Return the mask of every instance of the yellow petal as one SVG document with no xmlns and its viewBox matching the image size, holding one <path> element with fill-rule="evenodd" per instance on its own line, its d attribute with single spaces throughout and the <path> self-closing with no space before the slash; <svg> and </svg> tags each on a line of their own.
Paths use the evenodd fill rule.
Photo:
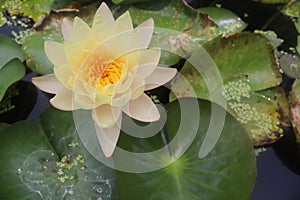
<svg viewBox="0 0 300 200">
<path fill-rule="evenodd" d="M 137 69 L 137 73 L 144 78 L 146 78 L 154 71 L 157 66 L 160 59 L 161 53 L 160 49 L 148 49 L 143 51 L 142 51 L 140 56 L 139 65 Z"/>
<path fill-rule="evenodd" d="M 177 70 L 173 68 L 157 67 L 154 71 L 150 76 L 146 78 L 146 84 L 145 91 L 153 89 L 162 85 L 163 85 L 169 81 L 176 75 L 177 71 Z"/>
<path fill-rule="evenodd" d="M 85 41 L 86 37 L 87 38 L 90 33 L 91 28 L 80 18 L 79 17 L 75 17 L 73 25 L 72 40 L 80 42 Z"/>
<path fill-rule="evenodd" d="M 127 10 L 124 14 L 123 14 L 115 21 L 114 28 L 115 29 L 114 32 L 116 34 L 124 31 L 133 30 L 133 26 L 130 14 Z"/>
<path fill-rule="evenodd" d="M 65 87 L 71 89 L 71 85 L 69 83 L 70 77 L 74 76 L 73 75 L 71 68 L 69 65 L 60 65 L 55 67 L 54 68 L 54 73 L 58 81 Z"/>
<path fill-rule="evenodd" d="M 118 119 L 120 118 L 121 112 L 120 108 L 116 107 L 112 107 L 111 105 L 107 104 L 106 104 L 98 107 L 93 110 L 93 117 L 94 121 L 98 124 L 98 126 L 105 130 L 113 128 L 117 123 Z"/>
<path fill-rule="evenodd" d="M 75 110 L 80 108 L 76 106 L 73 103 L 73 94 L 71 90 L 64 88 L 58 92 L 50 101 L 51 105 L 58 109 L 68 111 L 70 111 Z"/>
<path fill-rule="evenodd" d="M 120 126 L 116 125 L 110 129 L 103 129 L 99 127 L 97 123 L 94 123 L 97 137 L 98 139 L 98 141 L 104 154 L 107 158 L 111 157 L 115 149 L 119 138 L 120 132 Z M 119 121 L 119 124 L 121 124 L 121 118 L 122 120 L 121 116 L 118 121 Z"/>
<path fill-rule="evenodd" d="M 144 47 L 148 47 L 151 40 L 154 28 L 154 22 L 152 18 L 151 18 L 147 20 L 138 26 L 137 26 L 135 30 L 139 31 L 140 33 L 141 31 L 142 42 L 142 46 Z"/>
<path fill-rule="evenodd" d="M 147 122 L 151 122 L 159 120 L 160 116 L 160 115 L 156 106 L 152 101 L 147 95 L 143 93 L 138 99 L 130 101 L 127 105 L 122 108 L 122 111 L 126 113 L 129 116 L 140 121 Z"/>
<path fill-rule="evenodd" d="M 82 61 L 82 55 L 84 48 L 83 49 L 83 44 L 78 42 L 65 41 L 64 46 L 64 50 L 66 59 L 68 63 L 72 68 L 72 70 L 76 75 L 80 68 Z"/>
<path fill-rule="evenodd" d="M 95 29 L 101 30 L 103 27 L 108 26 L 112 26 L 114 22 L 114 18 L 110 10 L 106 4 L 106 3 L 103 2 L 97 10 L 93 20 L 93 23 L 92 28 Z"/>
<path fill-rule="evenodd" d="M 67 63 L 64 52 L 64 48 L 63 44 L 57 42 L 51 41 L 45 41 L 44 44 L 44 49 L 46 54 L 48 58 L 55 66 L 65 64 Z"/>
<path fill-rule="evenodd" d="M 73 24 L 73 22 L 66 18 L 63 18 L 62 23 L 62 33 L 65 41 L 66 40 L 71 40 L 72 36 Z"/>
<path fill-rule="evenodd" d="M 40 77 L 36 77 L 32 78 L 32 83 L 41 90 L 46 92 L 48 93 L 55 94 L 59 92 L 63 87 L 63 85 L 59 83 L 59 82 L 56 78 L 54 74 L 48 74 L 50 75 L 45 75 Z"/>
</svg>

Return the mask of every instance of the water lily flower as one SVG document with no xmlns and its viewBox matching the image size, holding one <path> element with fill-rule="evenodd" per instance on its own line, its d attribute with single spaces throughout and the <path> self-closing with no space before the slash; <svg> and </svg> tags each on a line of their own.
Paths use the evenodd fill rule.
<svg viewBox="0 0 300 200">
<path fill-rule="evenodd" d="M 105 156 L 110 157 L 113 153 L 119 137 L 122 119 L 122 112 L 135 119 L 146 122 L 150 122 L 158 120 L 160 116 L 157 108 L 150 98 L 143 92 L 149 90 L 164 84 L 172 79 L 176 73 L 177 70 L 158 66 L 160 55 L 160 49 L 154 49 L 148 48 L 152 37 L 154 26 L 153 19 L 149 19 L 133 29 L 130 13 L 126 12 L 115 20 L 110 10 L 106 4 L 102 3 L 95 14 L 92 25 L 90 26 L 78 17 L 74 18 L 73 22 L 64 17 L 62 23 L 62 31 L 64 42 L 60 43 L 52 41 L 45 41 L 44 46 L 45 52 L 50 61 L 54 64 L 54 74 L 51 74 L 33 78 L 32 81 L 38 88 L 44 91 L 56 95 L 49 101 L 53 106 L 61 110 L 70 111 L 80 109 L 87 109 L 92 110 L 92 115 L 98 140 Z"/>
</svg>

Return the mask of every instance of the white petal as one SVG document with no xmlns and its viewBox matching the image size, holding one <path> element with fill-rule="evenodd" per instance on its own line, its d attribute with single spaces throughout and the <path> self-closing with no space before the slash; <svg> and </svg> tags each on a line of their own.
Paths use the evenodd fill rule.
<svg viewBox="0 0 300 200">
<path fill-rule="evenodd" d="M 36 77 L 32 78 L 32 83 L 41 90 L 46 92 L 48 93 L 55 94 L 59 92 L 63 87 L 56 78 L 54 74 L 48 74 L 50 75 L 45 75 L 40 77 Z"/>
<path fill-rule="evenodd" d="M 154 71 L 150 76 L 146 78 L 146 86 L 145 91 L 153 89 L 162 85 L 163 85 L 169 81 L 176 75 L 177 71 L 177 70 L 173 68 L 157 67 Z"/>
<path fill-rule="evenodd" d="M 132 85 L 130 87 L 133 93 L 131 97 L 131 100 L 137 99 L 140 95 L 144 93 L 145 87 L 145 82 L 143 78 L 141 76 L 137 75 L 136 75 L 133 80 Z"/>
<path fill-rule="evenodd" d="M 154 28 L 154 22 L 152 18 L 151 18 L 147 20 L 138 26 L 137 26 L 135 30 L 136 30 L 140 31 L 142 35 L 142 40 L 143 38 L 142 43 L 143 43 L 142 46 L 147 47 L 148 47 L 151 40 Z"/>
<path fill-rule="evenodd" d="M 95 108 L 95 104 L 89 97 L 89 96 L 74 94 L 73 99 L 74 97 L 74 104 L 78 107 L 82 109 L 89 109 L 87 110 L 93 109 Z"/>
<path fill-rule="evenodd" d="M 99 27 L 99 28 L 104 25 L 112 25 L 114 22 L 114 18 L 110 10 L 106 4 L 106 3 L 103 2 L 97 10 L 93 20 L 93 26 L 91 27 L 95 28 Z"/>
<path fill-rule="evenodd" d="M 130 100 L 132 95 L 132 91 L 130 90 L 129 89 L 126 93 L 114 96 L 115 97 L 111 100 L 110 104 L 113 106 L 121 107 L 127 104 Z"/>
<path fill-rule="evenodd" d="M 79 17 L 75 17 L 73 25 L 73 27 L 72 40 L 81 42 L 85 40 L 85 39 L 90 33 L 91 28 L 80 18 Z"/>
<path fill-rule="evenodd" d="M 116 125 L 110 129 L 103 129 L 99 127 L 97 123 L 94 123 L 97 137 L 103 152 L 106 157 L 111 157 L 115 149 L 119 138 L 120 132 L 120 126 L 118 125 Z M 118 124 L 121 124 L 122 116 L 121 118 L 121 114 L 118 121 Z"/>
<path fill-rule="evenodd" d="M 71 90 L 64 88 L 58 92 L 55 96 L 55 97 L 50 100 L 50 103 L 56 108 L 61 110 L 70 111 L 78 109 L 80 109 L 74 105 L 73 102 L 73 94 Z"/>
<path fill-rule="evenodd" d="M 141 52 L 139 63 L 139 66 L 136 72 L 144 78 L 147 78 L 155 69 L 157 66 L 160 59 L 161 53 L 160 49 L 148 49 L 146 50 Z"/>
<path fill-rule="evenodd" d="M 119 17 L 115 22 L 114 26 L 115 30 L 115 34 L 118 33 L 119 33 L 124 31 L 133 30 L 133 26 L 130 14 L 127 10 L 126 12 Z"/>
<path fill-rule="evenodd" d="M 44 47 L 45 53 L 50 61 L 52 62 L 54 66 L 65 64 L 67 63 L 67 61 L 65 57 L 64 50 L 64 45 L 60 43 L 52 41 L 45 41 L 44 43 Z"/>
<path fill-rule="evenodd" d="M 66 18 L 63 18 L 62 23 L 62 33 L 65 41 L 66 40 L 71 40 L 72 36 L 73 26 L 73 22 Z"/>
<path fill-rule="evenodd" d="M 93 110 L 93 118 L 94 120 L 99 126 L 100 127 L 104 129 L 110 129 L 115 126 L 121 114 L 121 112 L 120 108 L 116 107 L 113 107 L 108 104 L 105 104 L 98 107 Z"/>
<path fill-rule="evenodd" d="M 147 122 L 151 122 L 159 120 L 160 116 L 160 115 L 156 106 L 152 101 L 147 95 L 143 93 L 138 99 L 130 101 L 127 105 L 122 108 L 122 111 L 126 113 L 129 116 L 140 121 Z"/>
<path fill-rule="evenodd" d="M 71 85 L 69 83 L 70 77 L 73 76 L 72 71 L 72 70 L 69 65 L 60 65 L 55 67 L 54 68 L 54 73 L 58 81 L 67 88 L 71 89 Z"/>
</svg>

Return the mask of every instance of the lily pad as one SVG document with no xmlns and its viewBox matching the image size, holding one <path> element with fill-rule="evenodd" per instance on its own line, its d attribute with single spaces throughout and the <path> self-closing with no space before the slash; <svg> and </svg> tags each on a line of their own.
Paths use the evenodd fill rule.
<svg viewBox="0 0 300 200">
<path fill-rule="evenodd" d="M 30 168 L 24 169 L 23 167 L 24 161 L 30 157 L 33 153 L 38 152 L 53 152 L 53 150 L 45 135 L 43 131 L 36 122 L 32 121 L 21 121 L 7 127 L 0 132 L 1 137 L 0 144 L 0 155 L 2 163 L 0 166 L 1 171 L 0 176 L 0 184 L 1 188 L 0 193 L 1 198 L 6 199 L 16 200 L 21 199 L 28 200 L 39 199 L 41 198 L 38 193 L 31 189 L 29 185 L 23 179 L 25 174 L 30 171 Z M 40 167 L 42 167 L 42 163 L 46 163 L 46 158 L 43 160 L 36 160 L 40 162 Z M 52 157 L 57 158 L 55 154 Z M 36 163 L 32 163 L 33 165 Z"/>
<path fill-rule="evenodd" d="M 247 83 L 250 87 L 250 91 L 258 91 L 279 85 L 282 80 L 278 67 L 276 58 L 274 54 L 274 51 L 268 40 L 263 35 L 247 32 L 239 33 L 226 38 L 219 37 L 208 43 L 204 47 L 212 58 L 217 66 L 225 84 L 231 81 L 237 81 L 241 80 Z M 203 78 L 191 64 L 186 63 L 180 72 L 184 77 L 185 79 L 189 81 L 198 98 L 210 100 L 210 98 L 206 84 Z M 190 93 L 188 88 L 184 88 L 183 79 L 179 77 L 172 80 L 172 91 L 177 94 L 181 94 L 183 96 L 194 96 L 191 90 Z M 172 95 L 171 95 L 171 100 L 176 98 Z M 209 82 L 215 80 L 206 80 Z M 222 85 L 218 86 L 222 88 Z"/>
<path fill-rule="evenodd" d="M 206 7 L 202 8 L 197 9 L 202 13 L 206 13 L 211 20 L 217 25 L 216 34 L 217 35 L 221 35 L 223 36 L 240 32 L 244 30 L 247 26 L 247 24 L 238 16 L 234 13 L 229 10 L 223 8 L 211 7 Z"/>
<path fill-rule="evenodd" d="M 1 69 L 0 67 L 0 101 L 2 100 L 6 91 L 9 87 L 9 86 L 22 78 L 25 74 L 25 69 L 22 62 L 18 59 L 16 59 L 18 58 L 14 59 L 5 64 Z"/>
<path fill-rule="evenodd" d="M 7 11 L 11 14 L 9 15 L 15 15 L 15 16 L 19 15 L 23 15 L 34 20 L 36 22 L 42 20 L 45 16 L 47 14 L 50 12 L 52 3 L 53 3 L 53 0 L 42 0 L 44 1 L 36 0 L 22 0 L 24 1 L 18 0 L 4 0 L 0 8 L 0 12 Z"/>
<path fill-rule="evenodd" d="M 102 164 L 91 155 L 88 152 L 83 146 L 78 136 L 73 117 L 72 112 L 67 112 L 58 110 L 52 107 L 50 107 L 41 114 L 41 123 L 50 142 L 56 150 L 58 155 L 61 159 L 66 158 L 71 158 L 74 164 L 78 161 L 78 166 L 73 165 L 73 171 L 77 169 L 77 179 L 70 179 L 71 176 L 68 171 L 61 168 L 66 175 L 69 175 L 67 186 L 74 191 L 74 196 L 69 198 L 84 199 L 92 198 L 112 199 L 116 198 L 115 185 L 114 170 L 111 169 Z M 60 182 L 64 176 L 59 175 Z M 74 187 L 71 185 L 77 183 Z"/>
<path fill-rule="evenodd" d="M 298 55 L 284 54 L 279 59 L 281 69 L 289 76 L 296 79 L 296 78 L 300 78 L 300 57 Z"/>
<path fill-rule="evenodd" d="M 162 163 L 169 163 L 169 165 L 155 171 L 144 173 L 133 173 L 117 172 L 120 194 L 120 199 L 148 199 L 159 200 L 163 199 L 167 200 L 172 199 L 193 200 L 206 199 L 204 200 L 241 199 L 250 199 L 255 181 L 256 173 L 255 158 L 251 144 L 251 141 L 246 132 L 232 116 L 227 115 L 222 134 L 214 148 L 205 158 L 201 159 L 197 156 L 209 125 L 211 115 L 209 102 L 201 100 L 196 100 L 201 114 L 199 119 L 190 120 L 188 116 L 182 116 L 181 106 L 185 106 L 188 108 L 184 112 L 194 113 L 195 109 L 194 100 L 190 98 L 183 98 L 166 105 L 168 116 L 166 124 L 166 133 L 171 143 L 165 143 L 165 154 L 161 154 L 159 161 Z M 118 146 L 130 152 L 149 153 L 153 152 L 153 147 L 160 148 L 163 143 L 159 136 L 145 139 L 130 137 L 122 132 Z M 182 152 L 191 135 L 194 130 L 196 134 L 191 144 L 185 152 Z M 179 139 L 175 139 L 180 131 L 185 132 L 184 136 Z M 153 164 L 148 160 L 141 163 L 146 167 Z"/>
<path fill-rule="evenodd" d="M 293 83 L 291 92 L 289 96 L 289 99 L 291 103 L 290 110 L 291 108 L 291 118 L 293 127 L 295 131 L 296 137 L 298 142 L 300 142 L 300 80 L 298 79 Z"/>
<path fill-rule="evenodd" d="M 185 42 L 192 39 L 198 42 L 205 42 L 212 38 L 216 37 L 215 32 L 215 25 L 208 19 L 206 14 L 197 11 L 185 5 L 182 0 L 167 0 L 163 1 L 156 1 L 134 4 L 128 10 L 131 14 L 133 23 L 137 25 L 152 17 L 156 27 L 152 41 L 150 46 L 157 47 L 161 47 L 161 42 L 163 49 L 173 50 L 171 51 L 162 52 L 161 63 L 169 66 L 177 63 L 182 57 L 184 58 L 190 56 L 192 48 Z"/>
<path fill-rule="evenodd" d="M 51 30 L 47 30 L 45 31 L 35 32 L 35 33 L 27 38 L 22 47 L 24 52 L 27 65 L 30 69 L 40 74 L 49 74 L 53 73 L 53 65 L 49 60 L 46 55 L 44 51 L 44 41 L 49 40 L 58 41 L 56 42 L 62 41 L 62 37 L 61 33 Z"/>
<path fill-rule="evenodd" d="M 154 0 L 113 0 L 111 1 L 115 4 L 129 4 L 141 2 L 143 3 L 144 2 L 149 2 Z"/>
<path fill-rule="evenodd" d="M 285 96 L 285 92 L 279 87 L 269 89 L 255 92 L 248 93 L 250 96 L 244 96 L 239 100 L 233 99 L 229 100 L 227 108 L 230 113 L 243 125 L 251 137 L 254 146 L 260 146 L 273 143 L 283 136 L 284 131 L 289 127 L 290 121 L 289 102 Z"/>
<path fill-rule="evenodd" d="M 291 17 L 295 17 L 296 18 L 300 16 L 300 1 L 294 0 L 296 1 L 287 1 L 290 2 L 288 6 L 283 10 L 283 13 Z"/>
<path fill-rule="evenodd" d="M 61 22 L 64 17 L 68 17 L 73 18 L 78 15 L 78 16 L 83 17 L 83 19 L 87 21 L 91 21 L 96 10 L 95 6 L 88 6 L 90 7 L 85 7 L 81 9 L 79 13 L 78 12 L 60 13 L 51 13 L 44 21 L 40 28 L 41 30 L 34 33 L 28 37 L 26 39 L 22 46 L 26 61 L 27 64 L 30 69 L 40 74 L 49 74 L 53 73 L 53 64 L 49 60 L 46 55 L 44 51 L 44 41 L 49 40 L 59 42 L 63 42 L 63 38 L 61 30 Z"/>
<path fill-rule="evenodd" d="M 48 123 L 42 120 L 46 131 L 51 131 L 52 136 L 58 138 L 57 135 L 62 135 L 56 146 L 50 143 L 42 128 L 35 121 L 29 121 L 19 122 L 3 129 L 0 133 L 1 137 L 1 156 L 3 164 L 1 165 L 0 182 L 2 189 L 0 192 L 2 198 L 14 200 L 21 199 L 99 199 L 110 199 L 113 197 L 112 190 L 114 185 L 113 180 L 114 176 L 113 171 L 101 164 L 84 152 L 76 137 L 78 138 L 72 128 L 68 126 L 70 121 L 68 117 L 72 117 L 72 115 L 61 115 L 60 111 L 48 109 L 43 116 L 47 115 Z M 67 133 L 70 137 L 64 137 L 65 131 L 71 131 Z M 59 122 L 51 117 L 61 120 Z M 68 125 L 63 126 L 64 121 Z"/>
<path fill-rule="evenodd" d="M 21 49 L 18 44 L 8 37 L 2 34 L 0 34 L 0 70 L 10 61 L 15 58 L 17 58 L 21 61 L 23 62 L 24 61 L 24 57 Z"/>
<path fill-rule="evenodd" d="M 242 123 L 251 137 L 255 146 L 272 143 L 282 136 L 283 131 L 283 127 L 288 126 L 285 118 L 289 115 L 287 101 L 283 91 L 275 89 L 271 91 L 265 90 L 276 86 L 281 82 L 281 78 L 278 68 L 274 51 L 268 40 L 263 35 L 245 32 L 234 35 L 227 38 L 218 38 L 204 46 L 215 62 L 223 79 L 223 84 L 214 87 L 224 88 L 222 94 L 227 101 L 227 109 L 236 119 Z M 186 63 L 180 72 L 184 78 L 179 76 L 172 81 L 172 92 L 170 96 L 171 101 L 175 99 L 174 93 L 179 97 L 196 96 L 196 97 L 212 101 L 208 90 L 206 84 L 212 84 L 215 80 L 214 77 L 207 77 L 206 83 L 202 77 L 191 64 Z M 278 101 L 273 100 L 274 97 L 282 100 L 284 105 L 278 107 Z M 190 88 L 186 81 L 190 83 L 193 89 Z M 270 97 L 265 97 L 267 93 Z"/>
</svg>

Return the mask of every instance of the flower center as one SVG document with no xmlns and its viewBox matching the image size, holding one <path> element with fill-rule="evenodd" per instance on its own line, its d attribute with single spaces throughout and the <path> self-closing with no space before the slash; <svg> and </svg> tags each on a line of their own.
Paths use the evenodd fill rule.
<svg viewBox="0 0 300 200">
<path fill-rule="evenodd" d="M 112 84 L 120 80 L 122 70 L 122 66 L 119 62 L 115 61 L 112 61 L 104 70 L 101 75 L 101 77 L 99 81 L 99 85 L 100 84 L 103 86 L 105 86 L 109 84 Z"/>
</svg>

